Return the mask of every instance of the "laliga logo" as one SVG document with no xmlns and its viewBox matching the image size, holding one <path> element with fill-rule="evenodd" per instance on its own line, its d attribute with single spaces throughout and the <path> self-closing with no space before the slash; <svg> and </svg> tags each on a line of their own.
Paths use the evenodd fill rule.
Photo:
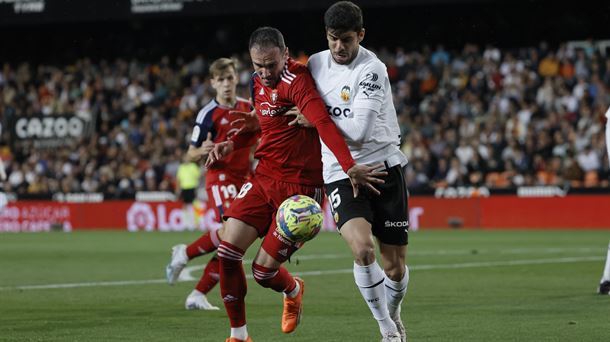
<svg viewBox="0 0 610 342">
<path fill-rule="evenodd" d="M 152 231 L 156 228 L 160 231 L 182 231 L 188 228 L 192 230 L 196 227 L 185 227 L 184 224 L 183 213 L 181 209 L 171 209 L 168 216 L 167 213 L 166 205 L 161 204 L 156 207 L 156 216 L 151 205 L 146 203 L 135 202 L 129 209 L 127 212 L 127 226 L 128 230 L 134 232 L 143 229 L 146 231 Z"/>
<path fill-rule="evenodd" d="M 155 225 L 156 221 L 155 216 L 150 205 L 145 203 L 141 203 L 135 202 L 129 209 L 127 212 L 127 227 L 129 231 L 134 232 L 138 231 L 139 229 L 143 229 L 146 231 L 150 231 L 154 230 Z"/>
<path fill-rule="evenodd" d="M 184 214 L 182 208 L 175 208 L 168 211 L 166 205 L 160 204 L 154 208 L 150 203 L 134 202 L 127 211 L 126 215 L 128 232 L 136 232 L 140 230 L 148 231 L 152 231 L 156 230 L 164 232 L 172 231 L 201 230 L 219 229 L 223 225 L 215 221 L 215 211 L 210 209 L 203 213 L 195 226 L 187 225 L 184 219 Z"/>
</svg>

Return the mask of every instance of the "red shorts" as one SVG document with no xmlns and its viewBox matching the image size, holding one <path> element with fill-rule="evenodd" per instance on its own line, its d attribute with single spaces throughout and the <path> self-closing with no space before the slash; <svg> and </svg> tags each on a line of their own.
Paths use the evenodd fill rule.
<svg viewBox="0 0 610 342">
<path fill-rule="evenodd" d="M 321 206 L 324 197 L 322 188 L 283 182 L 258 174 L 244 184 L 230 207 L 225 213 L 224 218 L 232 217 L 256 228 L 260 238 L 265 237 L 261 247 L 278 262 L 285 262 L 302 244 L 292 242 L 279 235 L 276 231 L 276 213 L 279 206 L 286 198 L 296 194 L 306 195 L 316 200 Z"/>
<path fill-rule="evenodd" d="M 222 223 L 222 218 L 225 212 L 230 206 L 234 199 L 237 195 L 244 182 L 245 181 L 241 178 L 226 177 L 224 181 L 217 180 L 206 185 L 206 189 L 208 200 L 208 207 L 214 208 L 216 221 Z"/>
</svg>

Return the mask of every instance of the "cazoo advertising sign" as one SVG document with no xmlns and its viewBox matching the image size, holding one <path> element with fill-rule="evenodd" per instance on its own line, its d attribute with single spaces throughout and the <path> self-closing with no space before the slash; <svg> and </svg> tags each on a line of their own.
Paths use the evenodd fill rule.
<svg viewBox="0 0 610 342">
<path fill-rule="evenodd" d="M 93 128 L 91 120 L 75 115 L 50 115 L 46 116 L 40 115 L 29 117 L 20 117 L 15 120 L 13 126 L 13 140 L 15 144 L 22 144 L 25 142 L 32 142 L 35 148 L 51 148 L 68 144 L 81 138 L 88 135 Z"/>
</svg>

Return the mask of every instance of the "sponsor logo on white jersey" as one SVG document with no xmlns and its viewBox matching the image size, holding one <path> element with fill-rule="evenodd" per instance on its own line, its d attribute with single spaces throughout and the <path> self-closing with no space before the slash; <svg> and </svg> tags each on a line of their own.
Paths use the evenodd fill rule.
<svg viewBox="0 0 610 342">
<path fill-rule="evenodd" d="M 364 80 L 362 80 L 359 84 L 360 88 L 362 88 L 365 95 L 370 96 L 370 93 L 375 91 L 381 89 L 381 85 L 377 83 L 377 82 L 379 78 L 377 74 L 375 73 L 367 73 L 365 76 Z"/>
</svg>

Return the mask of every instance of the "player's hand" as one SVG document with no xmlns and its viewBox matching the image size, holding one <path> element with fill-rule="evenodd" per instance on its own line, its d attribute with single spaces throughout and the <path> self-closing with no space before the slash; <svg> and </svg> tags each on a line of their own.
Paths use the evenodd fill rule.
<svg viewBox="0 0 610 342">
<path fill-rule="evenodd" d="M 228 140 L 220 143 L 215 144 L 213 148 L 210 152 L 206 161 L 205 166 L 207 169 L 216 162 L 229 154 L 233 151 L 233 141 Z"/>
<path fill-rule="evenodd" d="M 239 130 L 234 134 L 239 134 L 243 132 L 251 132 L 256 131 L 260 129 L 260 123 L 256 114 L 255 109 L 250 112 L 236 111 L 230 111 L 229 114 L 237 116 L 240 118 L 231 122 L 231 125 L 236 127 L 241 126 Z"/>
<path fill-rule="evenodd" d="M 212 140 L 212 136 L 211 132 L 208 132 L 206 140 L 202 142 L 202 144 L 200 147 L 200 149 L 201 155 L 205 156 L 209 155 L 210 151 L 214 148 L 214 143 Z"/>
<path fill-rule="evenodd" d="M 304 127 L 310 127 L 308 128 L 314 127 L 307 119 L 298 109 L 297 107 L 293 107 L 283 114 L 285 116 L 295 116 L 295 117 L 292 121 L 288 123 L 289 126 L 298 125 Z"/>
<path fill-rule="evenodd" d="M 380 191 L 375 188 L 373 184 L 382 184 L 386 182 L 379 177 L 387 176 L 388 173 L 385 171 L 375 171 L 379 169 L 384 168 L 384 164 L 380 163 L 372 166 L 357 164 L 353 166 L 348 170 L 347 175 L 348 175 L 353 188 L 354 197 L 357 197 L 359 193 L 359 189 L 362 188 L 367 189 L 376 195 L 380 195 Z"/>
</svg>

